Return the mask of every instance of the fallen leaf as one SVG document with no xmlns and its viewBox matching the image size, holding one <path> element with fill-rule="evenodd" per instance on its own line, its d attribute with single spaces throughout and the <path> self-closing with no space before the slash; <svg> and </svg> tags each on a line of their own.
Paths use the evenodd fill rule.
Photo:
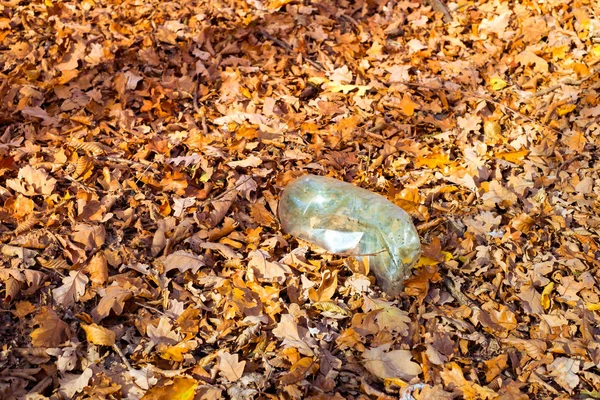
<svg viewBox="0 0 600 400">
<path fill-rule="evenodd" d="M 219 365 L 218 367 L 220 372 L 228 381 L 233 382 L 237 381 L 241 378 L 243 374 L 246 361 L 238 362 L 238 354 L 231 354 L 227 352 L 221 352 L 219 355 Z"/>
<path fill-rule="evenodd" d="M 33 323 L 39 327 L 30 334 L 32 341 L 32 345 L 36 347 L 56 347 L 71 337 L 71 333 L 68 324 L 61 320 L 58 316 L 55 311 L 47 307 L 43 307 L 40 313 L 33 318 Z"/>
<path fill-rule="evenodd" d="M 81 326 L 86 333 L 86 338 L 89 343 L 96 345 L 111 346 L 115 344 L 116 336 L 114 332 L 108 329 L 94 323 L 89 325 L 81 323 Z"/>
<path fill-rule="evenodd" d="M 57 288 L 52 290 L 54 300 L 65 307 L 71 307 L 79 298 L 85 294 L 86 288 L 89 281 L 88 277 L 84 274 L 82 270 L 70 271 L 68 276 L 62 279 L 63 285 Z"/>
<path fill-rule="evenodd" d="M 65 373 L 63 378 L 60 379 L 60 388 L 59 392 L 64 398 L 71 399 L 75 397 L 75 394 L 81 392 L 84 388 L 88 386 L 90 380 L 93 374 L 92 368 L 87 368 L 80 374 L 75 374 Z"/>
<path fill-rule="evenodd" d="M 199 382 L 191 378 L 185 377 L 176 377 L 168 384 L 152 387 L 142 398 L 142 400 L 193 400 L 195 397 L 195 392 Z"/>
<path fill-rule="evenodd" d="M 386 352 L 390 347 L 389 343 L 377 347 L 365 350 L 362 355 L 364 365 L 375 376 L 382 380 L 388 378 L 400 378 L 407 381 L 420 374 L 422 371 L 419 365 L 412 361 L 412 353 L 407 350 L 395 350 Z"/>
<path fill-rule="evenodd" d="M 27 165 L 19 170 L 17 179 L 10 179 L 6 180 L 6 186 L 26 196 L 44 195 L 46 196 L 52 194 L 56 185 L 57 181 L 56 179 L 51 177 L 44 169 L 36 169 L 28 165 Z"/>
</svg>

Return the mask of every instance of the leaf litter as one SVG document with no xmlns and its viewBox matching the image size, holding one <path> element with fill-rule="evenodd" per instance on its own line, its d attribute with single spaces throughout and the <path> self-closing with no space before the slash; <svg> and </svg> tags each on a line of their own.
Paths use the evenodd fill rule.
<svg viewBox="0 0 600 400">
<path fill-rule="evenodd" d="M 17 0 L 0 3 L 0 179 L 0 398 L 179 398 L 184 399 L 251 398 L 335 399 L 344 398 L 549 398 L 600 397 L 600 379 L 597 328 L 600 309 L 598 228 L 600 224 L 598 157 L 599 121 L 600 7 L 591 1 L 501 2 L 373 2 L 216 1 L 141 3 L 98 0 L 27 2 Z M 280 231 L 276 205 L 284 185 L 305 173 L 328 175 L 382 194 L 412 214 L 424 244 L 424 253 L 401 295 L 391 298 L 381 291 L 365 266 L 343 256 L 328 254 Z"/>
</svg>

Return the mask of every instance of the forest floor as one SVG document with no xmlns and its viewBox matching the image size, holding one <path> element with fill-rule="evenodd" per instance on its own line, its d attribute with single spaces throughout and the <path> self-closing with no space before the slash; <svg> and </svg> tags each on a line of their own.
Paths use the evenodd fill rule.
<svg viewBox="0 0 600 400">
<path fill-rule="evenodd" d="M 0 12 L 0 398 L 250 399 L 451 399 L 600 398 L 599 154 L 600 134 L 600 7 L 595 0 L 502 0 L 449 2 L 446 16 L 421 1 L 218 0 L 142 1 L 122 0 L 40 1 L 2 0 Z M 385 196 L 410 213 L 421 236 L 424 252 L 400 296 L 387 296 L 369 272 L 351 258 L 329 254 L 282 232 L 276 212 L 281 191 L 292 179 L 307 173 L 331 176 Z"/>
</svg>

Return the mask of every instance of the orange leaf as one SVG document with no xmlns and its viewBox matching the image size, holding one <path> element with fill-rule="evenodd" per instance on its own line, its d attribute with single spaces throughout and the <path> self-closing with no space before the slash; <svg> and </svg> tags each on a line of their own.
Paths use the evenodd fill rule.
<svg viewBox="0 0 600 400">
<path fill-rule="evenodd" d="M 400 108 L 403 113 L 408 116 L 410 116 L 414 115 L 414 113 L 415 109 L 419 109 L 420 105 L 412 100 L 412 99 L 409 94 L 405 94 L 400 102 Z"/>
<path fill-rule="evenodd" d="M 527 156 L 530 152 L 527 150 L 519 150 L 521 151 L 499 152 L 495 154 L 498 158 L 520 165 L 523 163 L 523 158 Z"/>
</svg>

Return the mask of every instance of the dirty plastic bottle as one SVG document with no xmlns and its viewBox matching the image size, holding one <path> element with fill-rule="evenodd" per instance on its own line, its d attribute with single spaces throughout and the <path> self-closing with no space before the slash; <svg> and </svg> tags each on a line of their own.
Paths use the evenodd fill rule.
<svg viewBox="0 0 600 400">
<path fill-rule="evenodd" d="M 280 200 L 278 212 L 283 230 L 288 233 L 319 246 L 332 253 L 352 254 L 358 258 L 369 257 L 369 268 L 376 276 L 380 287 L 388 294 L 395 295 L 401 291 L 403 280 L 408 277 L 411 268 L 418 259 L 421 251 L 419 235 L 409 215 L 402 209 L 380 195 L 336 179 L 312 175 L 305 175 L 288 184 L 284 190 Z"/>
</svg>

